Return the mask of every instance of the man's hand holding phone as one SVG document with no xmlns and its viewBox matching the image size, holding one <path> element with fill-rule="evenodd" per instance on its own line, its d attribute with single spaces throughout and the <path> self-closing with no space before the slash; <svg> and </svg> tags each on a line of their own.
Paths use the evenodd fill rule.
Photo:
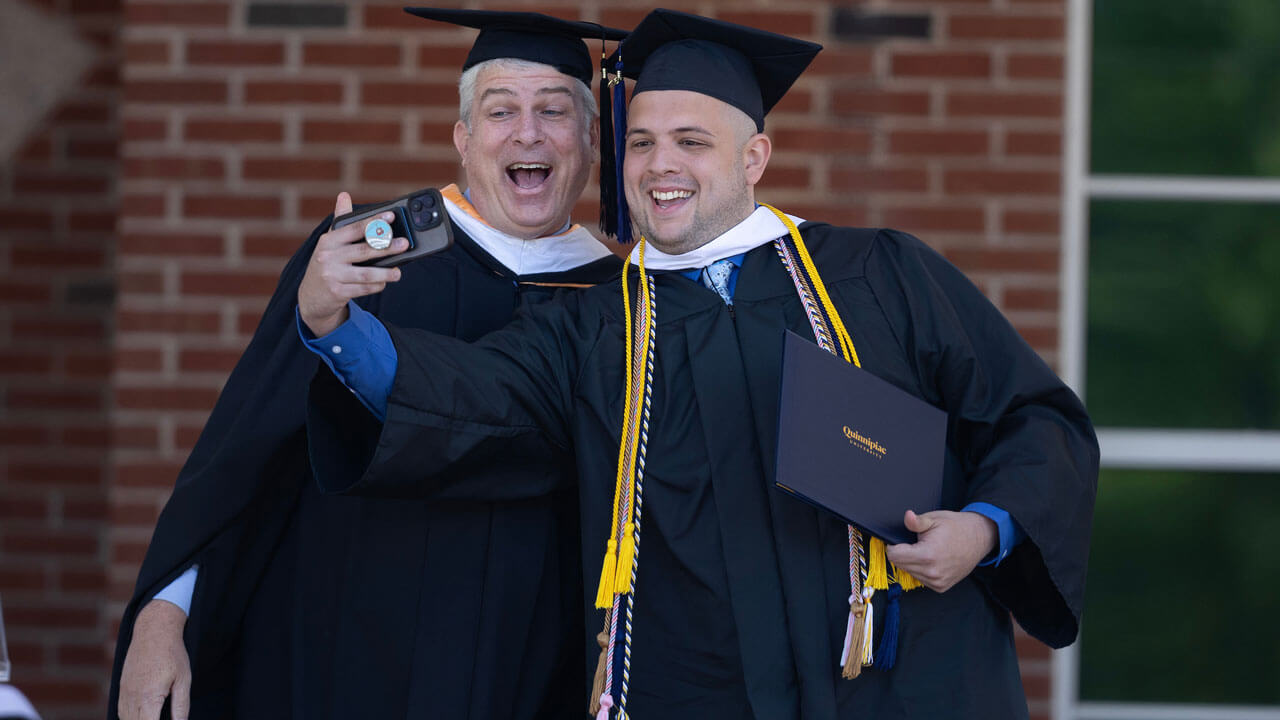
<svg viewBox="0 0 1280 720">
<path fill-rule="evenodd" d="M 319 238 L 299 288 L 298 305 L 301 319 L 317 337 L 329 334 L 348 319 L 347 302 L 352 299 L 380 292 L 390 283 L 400 280 L 401 272 L 398 268 L 384 268 L 358 265 L 378 258 L 406 251 L 410 245 L 405 237 L 395 237 L 387 248 L 378 251 L 365 242 L 364 229 L 367 222 L 357 222 L 330 230 Z M 352 213 L 352 203 L 349 195 L 344 192 L 338 195 L 335 208 L 335 218 Z M 389 222 L 394 219 L 394 213 L 388 212 L 370 218 Z"/>
</svg>

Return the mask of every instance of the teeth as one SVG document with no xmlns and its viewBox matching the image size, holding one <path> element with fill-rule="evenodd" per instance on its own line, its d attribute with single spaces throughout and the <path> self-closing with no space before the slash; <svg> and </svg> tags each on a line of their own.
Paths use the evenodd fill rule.
<svg viewBox="0 0 1280 720">
<path fill-rule="evenodd" d="M 509 165 L 508 169 L 513 170 L 525 169 L 538 170 L 549 170 L 550 166 L 546 164 L 536 163 L 514 163 Z"/>
<path fill-rule="evenodd" d="M 691 197 L 694 192 L 682 190 L 674 191 L 652 191 L 651 194 L 654 199 L 660 201 L 666 201 Z"/>
</svg>

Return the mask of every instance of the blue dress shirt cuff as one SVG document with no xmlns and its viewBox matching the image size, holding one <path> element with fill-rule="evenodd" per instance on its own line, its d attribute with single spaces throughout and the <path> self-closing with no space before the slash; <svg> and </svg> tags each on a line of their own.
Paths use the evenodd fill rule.
<svg viewBox="0 0 1280 720">
<path fill-rule="evenodd" d="M 305 346 L 325 363 L 338 379 L 355 394 L 362 404 L 380 420 L 385 420 L 388 399 L 397 369 L 398 357 L 388 331 L 377 318 L 353 302 L 348 301 L 349 319 L 332 332 L 322 337 L 315 337 L 301 320 L 300 315 L 295 308 L 299 334 Z"/>
<path fill-rule="evenodd" d="M 963 511 L 975 512 L 989 518 L 997 525 L 999 536 L 999 545 L 993 554 L 988 555 L 978 566 L 997 566 L 1025 537 L 1025 533 L 1005 510 L 984 502 L 975 502 L 964 506 Z"/>
<path fill-rule="evenodd" d="M 198 564 L 190 567 L 185 572 L 164 588 L 155 594 L 153 598 L 167 601 L 179 607 L 185 614 L 189 616 L 195 586 L 198 574 Z"/>
</svg>

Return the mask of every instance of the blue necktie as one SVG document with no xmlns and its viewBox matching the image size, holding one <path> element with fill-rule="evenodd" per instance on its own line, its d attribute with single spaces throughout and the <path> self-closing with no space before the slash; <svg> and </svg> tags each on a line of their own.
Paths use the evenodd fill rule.
<svg viewBox="0 0 1280 720">
<path fill-rule="evenodd" d="M 718 293 L 727 305 L 733 304 L 729 286 L 729 282 L 736 265 L 731 259 L 721 259 L 705 267 L 701 275 L 702 284 Z"/>
</svg>

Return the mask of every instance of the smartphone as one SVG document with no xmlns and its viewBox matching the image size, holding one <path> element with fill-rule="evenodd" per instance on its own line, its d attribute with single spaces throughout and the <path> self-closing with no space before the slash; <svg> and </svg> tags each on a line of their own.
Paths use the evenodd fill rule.
<svg viewBox="0 0 1280 720">
<path fill-rule="evenodd" d="M 451 225 L 441 194 L 433 187 L 411 193 L 392 201 L 364 208 L 335 218 L 331 227 L 335 229 L 348 225 L 368 220 L 385 212 L 391 212 L 396 216 L 390 223 L 394 237 L 406 237 L 409 242 L 409 248 L 403 252 L 374 259 L 360 264 L 379 267 L 394 267 L 450 247 L 453 242 Z"/>
</svg>

